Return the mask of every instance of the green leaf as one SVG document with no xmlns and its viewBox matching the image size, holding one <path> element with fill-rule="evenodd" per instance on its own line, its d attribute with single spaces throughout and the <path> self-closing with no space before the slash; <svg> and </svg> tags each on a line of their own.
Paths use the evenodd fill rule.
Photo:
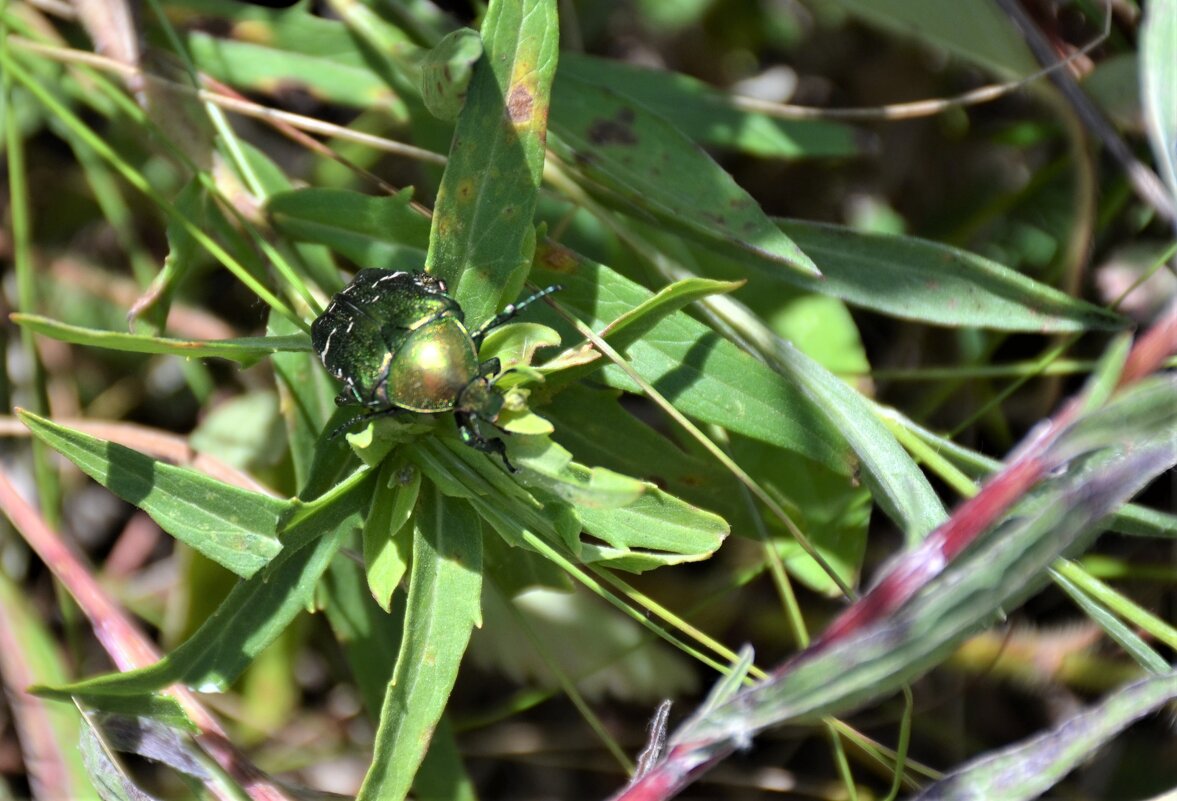
<svg viewBox="0 0 1177 801">
<path fill-rule="evenodd" d="M 840 436 L 790 382 L 690 316 L 679 312 L 657 323 L 645 337 L 631 344 L 626 354 L 633 366 L 681 411 L 689 416 L 807 456 L 844 476 L 852 473 L 854 460 Z M 564 283 L 559 302 L 597 330 L 649 299 L 653 294 L 612 270 L 561 247 L 545 242 L 537 251 L 535 274 L 542 283 Z M 641 390 L 619 370 L 609 366 L 603 373 L 609 384 L 634 393 Z"/>
<path fill-rule="evenodd" d="M 274 229 L 296 240 L 324 245 L 359 265 L 395 269 L 421 269 L 428 240 L 428 219 L 411 208 L 412 189 L 405 189 L 390 197 L 374 197 L 347 190 L 309 188 L 274 194 L 269 199 L 266 210 Z M 326 287 L 332 291 L 340 287 Z"/>
<path fill-rule="evenodd" d="M 929 46 L 946 49 L 956 55 L 969 59 L 1006 77 L 1032 74 L 1039 69 L 1039 65 L 1009 19 L 997 5 L 987 0 L 956 0 L 950 4 L 938 0 L 833 0 L 838 6 L 880 27 L 912 37 Z"/>
<path fill-rule="evenodd" d="M 1177 698 L 1177 672 L 1169 672 L 1163 675 L 1147 678 L 1116 691 L 1099 703 L 1063 721 L 1050 730 L 1006 748 L 985 754 L 924 789 L 912 801 L 951 801 L 955 799 L 1001 798 L 1010 801 L 1039 798 L 1068 774 L 1086 761 L 1132 723 Z"/>
<path fill-rule="evenodd" d="M 421 96 L 428 110 L 439 119 L 450 121 L 456 120 L 465 101 L 475 64 L 482 55 L 482 41 L 477 32 L 467 28 L 462 28 L 449 33 L 433 48 L 427 53 L 421 65 Z"/>
<path fill-rule="evenodd" d="M 577 507 L 616 508 L 630 504 L 644 493 L 646 486 L 638 480 L 600 468 L 591 469 L 573 463 L 572 454 L 545 437 L 527 437 L 512 441 L 511 454 L 512 463 L 521 469 L 518 480 L 525 487 L 538 489 Z"/>
<path fill-rule="evenodd" d="M 97 697 L 107 695 L 132 695 L 148 693 L 178 682 L 205 692 L 222 692 L 236 680 L 253 659 L 279 636 L 300 612 L 310 607 L 319 578 L 327 568 L 344 539 L 361 526 L 371 496 L 374 473 L 360 472 L 338 485 L 336 489 L 313 502 L 301 504 L 290 513 L 279 532 L 283 539 L 284 549 L 251 578 L 236 584 L 218 608 L 190 638 L 152 666 L 120 674 L 109 674 L 73 684 L 45 690 L 56 697 L 77 696 L 86 702 L 98 703 Z"/>
<path fill-rule="evenodd" d="M 887 315 L 936 325 L 1045 333 L 1124 328 L 1125 318 L 1035 281 L 997 263 L 970 252 L 919 238 L 858 232 L 848 228 L 795 220 L 778 221 L 784 231 L 820 265 L 824 276 L 817 281 L 777 267 L 769 261 L 745 254 L 737 261 L 707 261 L 707 266 L 720 274 L 750 279 L 745 292 L 753 293 L 771 291 L 763 282 L 771 282 L 841 299 L 850 304 Z"/>
<path fill-rule="evenodd" d="M 565 92 L 576 92 L 584 82 L 603 87 L 656 113 L 693 140 L 717 147 L 744 152 L 759 157 L 785 159 L 852 156 L 860 152 L 859 135 L 849 126 L 826 121 L 804 121 L 782 120 L 734 107 L 727 94 L 692 77 L 680 73 L 646 68 L 627 63 L 569 52 L 563 54 L 553 93 L 558 98 Z"/>
<path fill-rule="evenodd" d="M 838 714 L 890 693 L 944 659 L 968 636 L 1038 590 L 1047 580 L 1047 569 L 1058 556 L 1084 547 L 1099 532 L 1103 518 L 1177 461 L 1177 440 L 1171 436 L 1177 424 L 1177 407 L 1172 402 L 1177 382 L 1169 377 L 1144 381 L 1123 391 L 1094 418 L 1084 417 L 1060 434 L 1056 444 L 1044 458 L 1052 464 L 1052 455 L 1073 452 L 1079 444 L 1096 449 L 1044 476 L 1033 493 L 953 561 L 939 569 L 934 562 L 918 565 L 935 575 L 914 596 L 889 615 L 792 661 L 790 668 L 742 692 L 723 708 L 706 717 L 698 716 L 683 727 L 671 743 L 733 736 L 744 742 L 756 730 L 788 721 L 814 721 L 825 715 Z M 903 559 L 938 560 L 941 552 L 905 553 Z M 1117 429 L 1106 425 L 1113 418 L 1123 421 Z"/>
<path fill-rule="evenodd" d="M 277 337 L 246 337 L 222 340 L 182 340 L 101 330 L 79 327 L 31 314 L 13 313 L 9 316 L 13 322 L 35 332 L 61 341 L 128 352 L 169 355 L 187 358 L 220 358 L 236 362 L 247 367 L 266 357 L 281 352 L 311 350 L 310 338 L 303 333 Z"/>
<path fill-rule="evenodd" d="M 454 440 L 424 440 L 410 452 L 425 476 L 448 492 L 453 490 L 469 500 L 483 519 L 494 528 L 509 546 L 532 548 L 524 534 L 529 532 L 556 546 L 561 546 L 585 563 L 591 562 L 635 572 L 706 558 L 720 545 L 728 530 L 725 520 L 666 494 L 652 485 L 644 485 L 644 493 L 627 507 L 599 509 L 574 508 L 537 489 L 543 496 L 542 502 L 522 488 L 480 454 Z M 581 539 L 582 528 L 601 540 L 609 539 L 605 545 Z M 585 467 L 573 464 L 570 469 L 588 472 Z"/>
<path fill-rule="evenodd" d="M 271 363 L 276 377 L 280 397 L 279 410 L 284 419 L 290 453 L 293 464 L 295 485 L 301 493 L 306 487 L 316 455 L 316 445 L 336 407 L 333 400 L 337 391 L 335 383 L 322 367 L 316 355 L 312 353 L 280 353 L 273 356 Z M 281 315 L 270 313 L 268 332 L 274 335 L 287 335 L 296 330 L 294 324 Z"/>
<path fill-rule="evenodd" d="M 1140 70 L 1141 92 L 1150 141 L 1163 178 L 1167 183 L 1173 203 L 1177 203 L 1177 93 L 1173 90 L 1177 82 L 1177 6 L 1172 2 L 1161 1 L 1147 4 L 1141 31 L 1140 52 Z"/>
<path fill-rule="evenodd" d="M 674 282 L 619 316 L 597 333 L 621 354 L 634 342 L 642 338 L 660 321 L 691 303 L 709 296 L 733 291 L 741 286 L 743 282 L 724 282 L 698 278 L 692 278 Z M 546 363 L 542 369 L 551 379 L 550 386 L 562 388 L 604 365 L 604 358 L 590 343 L 586 342 L 581 346 Z"/>
<path fill-rule="evenodd" d="M 412 565 L 406 610 L 405 633 L 381 714 L 371 764 L 356 801 L 396 801 L 408 795 L 413 777 L 425 755 L 431 733 L 441 717 L 450 694 L 473 627 L 481 624 L 480 601 L 482 579 L 481 548 L 482 527 L 478 517 L 466 502 L 444 497 L 433 487 L 422 493 L 415 520 Z"/>
<path fill-rule="evenodd" d="M 588 189 L 642 218 L 654 220 L 728 256 L 749 252 L 777 267 L 816 277 L 821 271 L 802 250 L 773 224 L 756 202 L 733 178 L 675 127 L 645 107 L 624 98 L 605 87 L 568 77 L 568 90 L 554 97 L 549 145 L 564 163 L 586 179 Z"/>
<path fill-rule="evenodd" d="M 716 551 L 729 533 L 728 523 L 717 515 L 697 508 L 662 491 L 653 485 L 646 485 L 645 492 L 633 502 L 623 507 L 609 508 L 575 507 L 575 512 L 587 532 L 608 545 L 604 547 L 591 542 L 581 542 L 580 558 L 583 563 L 603 563 L 615 569 L 639 572 L 658 566 L 706 559 Z"/>
<path fill-rule="evenodd" d="M 856 390 L 788 342 L 776 339 L 771 355 L 773 362 L 843 436 L 861 461 L 863 477 L 875 501 L 889 517 L 899 525 L 909 545 L 921 540 L 945 519 L 945 513 L 941 502 L 920 468 L 876 415 L 869 402 Z"/>
<path fill-rule="evenodd" d="M 412 466 L 389 458 L 382 466 L 371 510 L 363 528 L 363 547 L 365 571 L 368 585 L 374 599 L 386 613 L 390 611 L 391 597 L 407 570 L 411 554 L 411 535 L 406 526 L 417 500 L 421 484 L 421 473 Z"/>
<path fill-rule="evenodd" d="M 534 248 L 533 216 L 542 173 L 550 91 L 557 60 L 558 26 L 555 0 L 495 0 L 488 5 L 481 32 L 485 54 L 477 65 L 464 108 L 459 117 L 446 168 L 436 200 L 429 246 L 428 271 L 449 281 L 451 292 L 463 307 L 468 324 L 477 325 L 493 316 L 502 300 L 512 300 L 519 291 Z"/>
<path fill-rule="evenodd" d="M 224 484 L 196 471 L 158 461 L 131 449 L 72 430 L 22 410 L 18 415 L 35 435 L 75 463 L 81 470 L 115 494 L 147 512 L 166 532 L 238 575 L 247 578 L 253 576 L 277 555 L 283 548 L 277 537 L 279 520 L 291 507 L 289 502 Z"/>
<path fill-rule="evenodd" d="M 199 732 L 198 726 L 189 718 L 182 705 L 175 696 L 158 693 L 151 693 L 142 695 L 120 696 L 100 696 L 89 698 L 87 706 L 90 711 L 136 718 L 149 719 L 169 728 L 194 734 Z"/>
<path fill-rule="evenodd" d="M 138 319 L 145 318 L 150 328 L 146 333 L 157 334 L 164 331 L 172 299 L 179 284 L 204 254 L 203 249 L 192 236 L 190 231 L 173 219 L 167 225 L 168 252 L 162 268 L 154 277 L 148 290 L 132 307 L 127 316 L 132 325 Z M 201 228 L 206 227 L 206 204 L 208 200 L 207 189 L 194 177 L 181 191 L 174 201 L 179 215 Z"/>
<path fill-rule="evenodd" d="M 782 228 L 818 258 L 825 269 L 825 282 L 808 288 L 841 298 L 849 303 L 905 318 L 936 324 L 1037 332 L 1060 332 L 1124 328 L 1128 323 L 1125 317 L 1068 295 L 977 254 L 919 238 L 855 232 L 845 228 L 801 221 L 781 221 Z"/>
<path fill-rule="evenodd" d="M 554 439 L 574 454 L 581 463 L 601 466 L 648 481 L 689 502 L 720 515 L 729 521 L 736 532 L 752 530 L 747 501 L 734 478 L 712 458 L 685 452 L 673 441 L 625 410 L 619 402 L 621 392 L 608 388 L 592 388 L 581 382 L 564 388 L 542 411 L 555 424 Z"/>
<path fill-rule="evenodd" d="M 443 716 L 433 732 L 426 755 L 413 781 L 412 789 L 413 797 L 419 801 L 477 801 L 478 796 L 473 782 L 466 769 L 449 717 Z"/>
<path fill-rule="evenodd" d="M 187 38 L 189 52 L 195 65 L 202 71 L 233 86 L 270 93 L 297 88 L 324 102 L 361 108 L 384 110 L 400 121 L 408 118 L 408 111 L 404 103 L 374 71 L 365 65 L 350 64 L 336 56 L 322 57 L 305 52 L 279 49 L 262 44 L 217 38 L 202 32 L 191 32 Z"/>
</svg>

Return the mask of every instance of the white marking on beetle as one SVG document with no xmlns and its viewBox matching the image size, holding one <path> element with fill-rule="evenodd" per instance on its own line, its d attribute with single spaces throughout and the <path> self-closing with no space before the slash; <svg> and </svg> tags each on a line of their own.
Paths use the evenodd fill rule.
<svg viewBox="0 0 1177 801">
<path fill-rule="evenodd" d="M 337 330 L 337 327 L 333 327 L 329 333 L 323 347 L 320 357 L 325 362 L 327 358 L 332 337 Z"/>
</svg>

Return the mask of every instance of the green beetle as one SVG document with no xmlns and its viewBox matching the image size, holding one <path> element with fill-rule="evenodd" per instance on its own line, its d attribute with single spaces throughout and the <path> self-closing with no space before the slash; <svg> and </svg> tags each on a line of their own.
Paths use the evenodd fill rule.
<svg viewBox="0 0 1177 801">
<path fill-rule="evenodd" d="M 465 326 L 463 309 L 448 293 L 444 281 L 420 271 L 398 271 L 370 268 L 359 271 L 351 283 L 338 293 L 311 326 L 312 345 L 330 374 L 345 384 L 335 403 L 342 405 L 358 405 L 368 410 L 344 424 L 335 434 L 358 421 L 403 412 L 435 413 L 454 412 L 461 441 L 483 452 L 498 454 L 513 472 L 501 438 L 485 438 L 478 429 L 477 420 L 494 425 L 503 406 L 503 394 L 494 386 L 502 371 L 498 358 L 480 362 L 478 352 L 485 334 L 516 316 L 528 305 L 562 288 L 556 285 L 540 291 L 517 304 L 512 304 L 471 333 Z"/>
</svg>

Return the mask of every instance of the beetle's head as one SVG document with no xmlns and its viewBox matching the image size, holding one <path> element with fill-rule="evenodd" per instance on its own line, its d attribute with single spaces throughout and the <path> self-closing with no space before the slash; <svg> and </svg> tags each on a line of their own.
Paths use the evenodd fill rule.
<svg viewBox="0 0 1177 801">
<path fill-rule="evenodd" d="M 495 387 L 489 378 L 485 376 L 479 376 L 471 380 L 459 394 L 455 407 L 456 411 L 466 413 L 489 423 L 495 423 L 504 404 L 504 397 L 501 391 Z"/>
</svg>

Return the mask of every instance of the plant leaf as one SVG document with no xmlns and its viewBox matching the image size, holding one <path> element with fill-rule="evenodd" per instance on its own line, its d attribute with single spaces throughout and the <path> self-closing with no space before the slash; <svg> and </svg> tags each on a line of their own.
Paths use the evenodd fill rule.
<svg viewBox="0 0 1177 801">
<path fill-rule="evenodd" d="M 878 26 L 912 37 L 927 45 L 944 49 L 982 65 L 1007 77 L 1032 74 L 1040 67 L 1008 18 L 998 6 L 986 0 L 958 0 L 952 3 L 943 3 L 938 0 L 833 0 L 837 5 Z"/>
<path fill-rule="evenodd" d="M 781 268 L 811 276 L 821 275 L 815 263 L 768 218 L 755 201 L 733 178 L 675 127 L 645 107 L 624 98 L 602 86 L 567 77 L 568 90 L 553 99 L 550 146 L 566 165 L 586 178 L 589 189 L 642 218 L 653 219 L 731 257 L 745 251 Z"/>
<path fill-rule="evenodd" d="M 168 533 L 244 579 L 253 576 L 276 556 L 283 547 L 277 536 L 280 517 L 292 507 L 288 502 L 219 482 L 199 472 L 158 461 L 126 447 L 66 428 L 22 410 L 19 416 L 34 434 L 76 464 L 81 470 L 124 500 L 143 509 Z"/>
<path fill-rule="evenodd" d="M 1147 4 L 1140 33 L 1140 70 L 1141 92 L 1150 142 L 1162 175 L 1168 186 L 1173 200 L 1177 204 L 1177 93 L 1173 90 L 1177 82 L 1177 7 L 1171 2 L 1157 2 Z"/>
<path fill-rule="evenodd" d="M 464 310 L 467 323 L 474 326 L 493 316 L 502 300 L 513 300 L 520 290 L 534 247 L 533 217 L 542 173 L 550 91 L 557 63 L 558 26 L 555 0 L 491 1 L 481 28 L 484 54 L 476 67 L 463 110 L 459 116 L 447 165 L 437 196 L 427 262 L 429 272 L 449 281 L 450 290 Z"/>
<path fill-rule="evenodd" d="M 78 696 L 83 702 L 99 704 L 99 695 L 134 695 L 152 692 L 178 682 L 206 692 L 221 692 L 236 680 L 253 659 L 284 631 L 297 614 L 310 606 L 319 577 L 326 570 L 344 538 L 360 527 L 371 496 L 374 472 L 358 472 L 318 500 L 298 505 L 280 531 L 285 548 L 254 576 L 235 585 L 220 606 L 191 637 L 152 666 L 123 673 L 108 674 L 70 685 L 41 689 L 52 697 Z"/>
<path fill-rule="evenodd" d="M 570 52 L 563 54 L 553 93 L 559 98 L 562 93 L 579 91 L 579 84 L 588 83 L 603 87 L 656 113 L 693 140 L 717 147 L 744 152 L 759 157 L 785 159 L 852 156 L 860 152 L 859 135 L 849 126 L 821 120 L 782 120 L 736 108 L 723 92 L 683 73 L 646 68 L 623 62 Z"/>
<path fill-rule="evenodd" d="M 839 298 L 852 305 L 887 315 L 934 325 L 1043 333 L 1125 328 L 1125 318 L 1047 286 L 977 254 L 920 238 L 859 232 L 848 228 L 795 220 L 779 221 L 780 227 L 822 267 L 823 278 L 816 280 L 779 268 L 771 262 L 748 253 L 726 263 L 711 259 L 706 267 L 722 276 L 749 278 L 745 292 L 770 292 L 760 281 L 768 281 Z"/>
<path fill-rule="evenodd" d="M 410 532 L 405 528 L 418 498 L 421 484 L 421 473 L 413 467 L 389 458 L 381 468 L 373 503 L 363 529 L 363 548 L 365 571 L 368 585 L 373 597 L 381 608 L 388 614 L 392 595 L 407 570 L 411 554 Z"/>
<path fill-rule="evenodd" d="M 296 240 L 321 244 L 362 266 L 377 266 L 389 269 L 420 270 L 423 264 L 428 237 L 428 219 L 411 208 L 412 189 L 405 189 L 390 197 L 375 197 L 348 190 L 308 188 L 272 194 L 265 206 L 274 229 Z M 327 288 L 335 291 L 339 286 Z"/>
<path fill-rule="evenodd" d="M 804 455 L 842 475 L 850 475 L 855 461 L 842 439 L 793 384 L 692 317 L 680 312 L 657 323 L 645 337 L 633 343 L 626 352 L 631 364 L 682 412 L 695 418 Z M 562 283 L 565 287 L 558 301 L 587 324 L 598 329 L 648 300 L 653 294 L 605 266 L 551 243 L 543 243 L 537 250 L 535 275 L 544 283 Z M 610 384 L 634 393 L 641 390 L 618 369 L 606 366 L 603 375 Z"/>
<path fill-rule="evenodd" d="M 1177 698 L 1177 671 L 1138 681 L 1113 693 L 1099 703 L 1057 725 L 1052 729 L 1008 748 L 986 754 L 924 789 L 912 801 L 956 801 L 966 799 L 1001 798 L 1007 801 L 1038 798 L 1132 723 Z"/>
<path fill-rule="evenodd" d="M 430 113 L 442 120 L 451 121 L 456 120 L 464 103 L 473 72 L 474 66 L 483 53 L 482 42 L 477 32 L 467 28 L 462 28 L 449 33 L 425 55 L 421 65 L 421 96 Z"/>
<path fill-rule="evenodd" d="M 194 64 L 203 71 L 230 85 L 271 93 L 280 88 L 289 91 L 296 87 L 325 102 L 367 109 L 380 109 L 403 121 L 409 117 L 403 100 L 368 66 L 339 58 L 339 52 L 321 56 L 311 52 L 277 48 L 262 44 L 219 38 L 197 31 L 187 35 L 187 44 Z M 344 50 L 356 50 L 353 44 Z"/>
<path fill-rule="evenodd" d="M 408 795 L 413 777 L 425 755 L 431 732 L 441 718 L 473 627 L 481 624 L 480 602 L 482 578 L 481 551 L 482 525 L 468 503 L 443 496 L 432 486 L 421 495 L 415 520 L 412 564 L 403 637 L 396 667 L 381 712 L 372 762 L 356 801 L 396 801 Z"/>
<path fill-rule="evenodd" d="M 1087 425 L 1083 417 L 1057 439 L 1058 453 L 1067 453 L 1076 441 L 1091 446 L 1100 433 L 1106 437 L 1095 450 L 1047 477 L 1031 495 L 892 614 L 813 653 L 803 653 L 784 670 L 740 694 L 723 709 L 685 724 L 672 742 L 705 742 L 734 736 L 740 742 L 765 726 L 841 713 L 893 691 L 941 660 L 969 635 L 1011 605 L 1027 598 L 1048 580 L 1046 569 L 1060 554 L 1080 547 L 1099 531 L 1102 519 L 1177 461 L 1177 440 L 1171 436 L 1177 421 L 1177 407 L 1171 401 L 1177 385 L 1173 378 L 1147 379 L 1123 391 Z M 1104 423 L 1115 418 L 1123 422 L 1118 429 L 1105 428 Z"/>
<path fill-rule="evenodd" d="M 268 356 L 282 352 L 310 351 L 310 338 L 303 333 L 277 337 L 246 337 L 222 340 L 183 340 L 86 328 L 67 324 L 37 315 L 14 313 L 9 318 L 14 322 L 35 332 L 60 341 L 129 352 L 170 355 L 186 358 L 220 358 L 236 362 L 245 368 Z"/>
</svg>

